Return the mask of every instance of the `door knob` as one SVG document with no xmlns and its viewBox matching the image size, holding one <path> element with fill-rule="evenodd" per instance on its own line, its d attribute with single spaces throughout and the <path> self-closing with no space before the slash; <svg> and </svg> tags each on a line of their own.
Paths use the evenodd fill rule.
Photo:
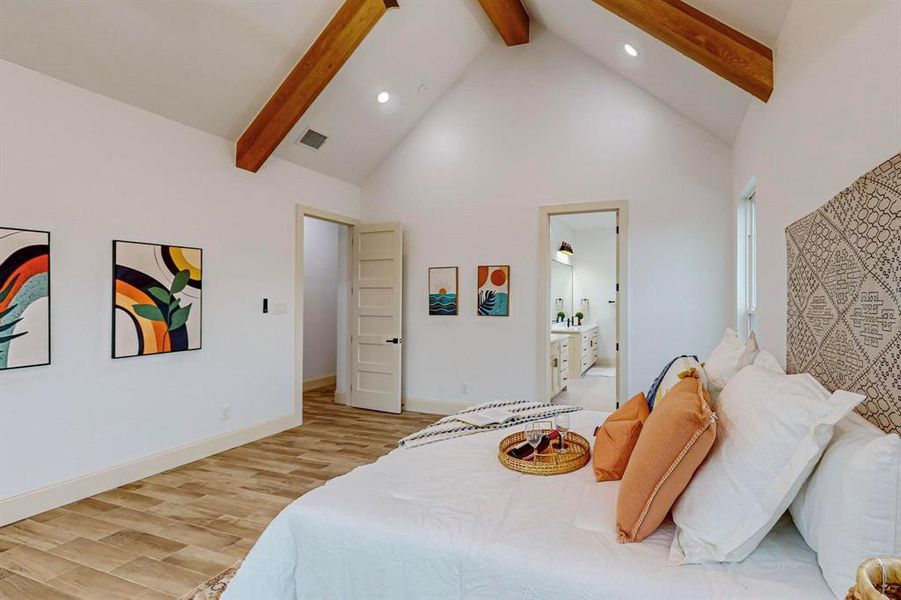
<svg viewBox="0 0 901 600">
<path fill-rule="evenodd" d="M 403 341 L 399 338 L 395 337 L 396 338 L 393 338 L 386 340 L 386 343 L 399 344 Z"/>
</svg>

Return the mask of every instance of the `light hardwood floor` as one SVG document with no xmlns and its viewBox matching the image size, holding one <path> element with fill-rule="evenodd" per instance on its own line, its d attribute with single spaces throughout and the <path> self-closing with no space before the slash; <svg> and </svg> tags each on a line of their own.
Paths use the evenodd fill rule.
<svg viewBox="0 0 901 600">
<path fill-rule="evenodd" d="M 0 599 L 135 599 L 178 598 L 244 557 L 267 524 L 288 503 L 326 481 L 372 461 L 396 447 L 396 441 L 434 421 L 437 417 L 416 413 L 389 415 L 333 404 L 333 389 L 322 389 L 304 393 L 304 425 L 0 528 Z"/>
</svg>

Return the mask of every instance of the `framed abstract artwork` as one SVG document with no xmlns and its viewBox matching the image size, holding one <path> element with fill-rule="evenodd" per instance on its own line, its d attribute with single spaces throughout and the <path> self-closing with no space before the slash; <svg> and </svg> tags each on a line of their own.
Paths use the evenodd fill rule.
<svg viewBox="0 0 901 600">
<path fill-rule="evenodd" d="M 113 244 L 113 303 L 112 358 L 120 358 L 195 350 L 202 348 L 202 249 L 189 247 L 115 240 Z"/>
<path fill-rule="evenodd" d="M 50 364 L 50 232 L 43 231 L 0 227 L 0 370 L 5 370 Z"/>
<path fill-rule="evenodd" d="M 432 267 L 428 269 L 429 277 L 429 316 L 454 316 L 458 314 L 458 267 Z"/>
<path fill-rule="evenodd" d="M 492 266 L 478 266 L 478 288 L 477 310 L 479 316 L 509 316 L 510 265 L 494 265 Z"/>
</svg>

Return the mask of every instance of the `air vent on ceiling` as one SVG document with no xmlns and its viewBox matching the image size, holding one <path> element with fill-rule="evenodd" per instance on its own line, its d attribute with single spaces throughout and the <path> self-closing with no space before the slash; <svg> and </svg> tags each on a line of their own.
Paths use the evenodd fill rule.
<svg viewBox="0 0 901 600">
<path fill-rule="evenodd" d="M 327 139 L 327 136 L 310 128 L 295 142 L 300 145 L 304 145 L 312 149 L 316 150 L 320 149 Z"/>
</svg>

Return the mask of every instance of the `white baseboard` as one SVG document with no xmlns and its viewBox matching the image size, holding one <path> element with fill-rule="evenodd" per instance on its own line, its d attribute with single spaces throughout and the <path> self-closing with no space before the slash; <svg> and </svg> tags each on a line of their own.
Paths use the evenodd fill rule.
<svg viewBox="0 0 901 600">
<path fill-rule="evenodd" d="M 411 398 L 403 398 L 403 410 L 429 414 L 444 415 L 448 415 L 453 414 L 472 404 L 473 403 L 464 403 Z"/>
<path fill-rule="evenodd" d="M 0 526 L 5 525 L 79 500 L 114 488 L 274 434 L 299 425 L 301 421 L 298 415 L 287 415 L 181 446 L 42 488 L 0 500 Z"/>
<path fill-rule="evenodd" d="M 340 391 L 336 390 L 334 396 L 334 403 L 342 405 L 348 405 L 348 395 L 346 391 Z"/>
<path fill-rule="evenodd" d="M 336 385 L 336 375 L 331 375 L 303 381 L 303 391 L 309 391 L 322 388 Z"/>
</svg>

